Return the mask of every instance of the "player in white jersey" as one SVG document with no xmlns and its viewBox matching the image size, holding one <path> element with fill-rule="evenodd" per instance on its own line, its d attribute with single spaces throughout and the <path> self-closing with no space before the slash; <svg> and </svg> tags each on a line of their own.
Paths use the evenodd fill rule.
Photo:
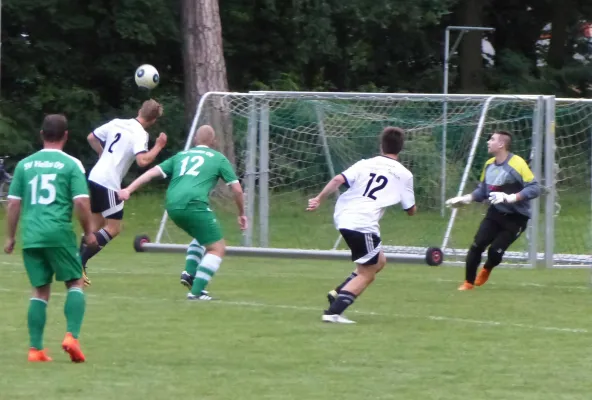
<svg viewBox="0 0 592 400">
<path fill-rule="evenodd" d="M 347 191 L 340 195 L 335 206 L 334 222 L 351 251 L 351 257 L 356 266 L 355 271 L 343 282 L 328 294 L 330 306 L 322 316 L 322 321 L 337 323 L 355 323 L 341 315 L 373 281 L 376 275 L 386 265 L 386 258 L 382 250 L 379 222 L 387 207 L 400 203 L 409 216 L 415 215 L 416 209 L 412 173 L 397 160 L 404 143 L 404 131 L 400 128 L 386 127 L 381 134 L 381 155 L 373 158 L 359 161 L 342 173 L 334 177 L 325 187 L 317 197 L 309 200 L 307 211 L 317 210 L 324 199 L 343 185 L 348 187 Z"/>
<path fill-rule="evenodd" d="M 123 217 L 124 202 L 116 195 L 121 188 L 121 183 L 134 161 L 142 168 L 150 165 L 165 146 L 167 141 L 167 135 L 161 132 L 153 148 L 148 152 L 148 134 L 145 129 L 153 125 L 162 114 L 162 106 L 154 100 L 148 100 L 143 103 L 136 118 L 128 119 L 114 119 L 94 130 L 88 137 L 88 141 L 91 146 L 99 155 L 99 159 L 90 172 L 88 180 L 91 202 L 91 210 L 93 214 L 93 230 L 100 246 L 93 248 L 87 247 L 81 244 L 81 256 L 84 269 L 85 285 L 91 284 L 86 272 L 87 261 L 96 254 L 121 231 L 121 221 Z"/>
</svg>

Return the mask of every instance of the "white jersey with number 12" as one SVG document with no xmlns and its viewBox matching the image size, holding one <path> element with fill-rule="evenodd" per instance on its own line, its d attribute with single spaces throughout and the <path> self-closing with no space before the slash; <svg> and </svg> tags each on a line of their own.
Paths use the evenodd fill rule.
<svg viewBox="0 0 592 400">
<path fill-rule="evenodd" d="M 401 203 L 403 209 L 407 210 L 415 206 L 415 199 L 413 185 L 413 176 L 411 172 L 396 160 L 385 156 L 379 156 L 359 161 L 342 173 L 349 188 L 338 199 L 335 207 L 334 220 L 337 229 L 346 229 L 366 233 L 373 233 L 379 235 L 379 222 L 387 207 Z"/>
<path fill-rule="evenodd" d="M 121 189 L 121 183 L 135 159 L 137 154 L 148 151 L 148 134 L 138 120 L 134 119 L 115 119 L 101 126 L 92 132 L 103 144 L 104 148 L 101 156 L 96 164 L 92 169 L 89 175 L 89 180 L 107 188 L 116 191 Z"/>
</svg>

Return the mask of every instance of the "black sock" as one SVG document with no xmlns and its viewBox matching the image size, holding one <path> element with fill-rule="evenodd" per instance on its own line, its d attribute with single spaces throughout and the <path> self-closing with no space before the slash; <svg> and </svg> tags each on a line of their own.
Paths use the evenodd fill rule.
<svg viewBox="0 0 592 400">
<path fill-rule="evenodd" d="M 342 290 L 344 286 L 358 275 L 356 272 L 352 272 L 349 277 L 346 278 L 340 285 L 335 288 L 335 291 L 338 293 Z"/>
<path fill-rule="evenodd" d="M 333 302 L 329 308 L 325 313 L 329 315 L 337 314 L 339 315 L 343 313 L 349 306 L 353 304 L 357 296 L 350 292 L 346 291 L 341 291 L 334 302 Z"/>
<path fill-rule="evenodd" d="M 82 250 L 81 254 L 82 264 L 85 268 L 87 261 L 100 251 L 110 242 L 112 238 L 110 234 L 104 229 L 101 229 L 97 232 L 93 233 L 97 240 L 98 246 L 93 248 L 89 247 L 85 245 L 81 246 Z"/>
</svg>

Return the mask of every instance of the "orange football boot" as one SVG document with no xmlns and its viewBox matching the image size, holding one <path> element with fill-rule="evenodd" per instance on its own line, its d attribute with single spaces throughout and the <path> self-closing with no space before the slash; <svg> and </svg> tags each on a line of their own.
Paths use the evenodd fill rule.
<svg viewBox="0 0 592 400">
<path fill-rule="evenodd" d="M 458 290 L 461 291 L 471 290 L 474 289 L 474 285 L 466 281 L 458 287 Z"/>
<path fill-rule="evenodd" d="M 38 350 L 34 348 L 30 348 L 29 350 L 28 357 L 28 361 L 31 362 L 47 362 L 52 361 L 52 358 L 47 355 L 45 351 L 46 350 Z"/>
<path fill-rule="evenodd" d="M 477 286 L 481 286 L 485 284 L 488 281 L 491 271 L 484 268 L 482 268 L 477 277 L 475 281 L 475 285 Z"/>
<path fill-rule="evenodd" d="M 71 333 L 67 333 L 62 343 L 63 350 L 69 354 L 72 362 L 80 363 L 85 361 L 85 357 L 81 350 L 78 340 L 73 337 Z"/>
</svg>

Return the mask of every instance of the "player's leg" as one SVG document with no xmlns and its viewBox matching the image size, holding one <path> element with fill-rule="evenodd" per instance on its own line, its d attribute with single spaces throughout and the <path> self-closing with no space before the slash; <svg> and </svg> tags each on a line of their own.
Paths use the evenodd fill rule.
<svg viewBox="0 0 592 400">
<path fill-rule="evenodd" d="M 105 225 L 106 221 L 101 213 L 109 207 L 109 198 L 105 188 L 91 181 L 88 181 L 89 192 L 90 196 L 91 216 L 91 228 L 93 232 L 97 231 Z M 80 254 L 82 255 L 86 246 L 84 241 L 84 237 L 82 237 L 80 243 Z"/>
<path fill-rule="evenodd" d="M 370 285 L 374 281 L 377 274 L 383 269 L 386 264 L 386 258 L 384 254 L 381 250 L 374 264 L 358 265 L 356 269 L 357 275 L 354 279 L 350 280 L 340 291 L 335 300 L 324 313 L 322 319 L 324 322 L 347 323 L 354 323 L 354 322 L 342 316 L 346 309 L 350 307 L 355 301 Z"/>
<path fill-rule="evenodd" d="M 345 285 L 357 276 L 357 270 L 354 270 L 344 281 L 332 290 L 327 294 L 327 298 L 329 302 L 329 306 L 330 305 L 334 302 L 338 295 Z"/>
<path fill-rule="evenodd" d="M 327 298 L 330 306 L 333 303 L 337 297 L 339 293 L 345 286 L 348 283 L 356 277 L 358 276 L 358 272 L 357 267 L 345 280 L 334 289 L 329 292 L 328 291 Z"/>
<path fill-rule="evenodd" d="M 224 256 L 226 247 L 224 239 L 221 239 L 205 246 L 206 252 L 197 269 L 191 290 L 187 297 L 189 300 L 212 300 L 211 296 L 205 291 L 206 288 L 220 267 Z"/>
<path fill-rule="evenodd" d="M 66 281 L 67 295 L 64 307 L 64 314 L 66 318 L 67 332 L 63 340 L 62 345 L 63 350 L 69 354 L 71 361 L 76 363 L 85 361 L 85 357 L 80 347 L 79 338 L 81 328 L 85 313 L 86 303 L 84 292 L 83 293 L 84 280 L 81 278 L 72 280 Z"/>
<path fill-rule="evenodd" d="M 32 295 L 30 299 L 27 317 L 30 345 L 28 360 L 32 362 L 38 362 L 51 361 L 51 358 L 45 353 L 43 342 L 44 330 L 46 322 L 47 307 L 50 295 L 53 272 L 50 266 L 45 258 L 43 249 L 35 248 L 23 249 L 23 260 L 32 288 Z"/>
<path fill-rule="evenodd" d="M 95 247 L 84 246 L 83 253 L 81 253 L 82 263 L 83 267 L 86 268 L 88 260 L 95 256 L 97 254 L 121 232 L 121 220 L 123 217 L 123 210 L 105 218 L 106 222 L 104 226 L 97 231 L 93 232 L 99 245 Z"/>
<path fill-rule="evenodd" d="M 33 288 L 32 296 L 30 300 L 28 312 L 28 326 L 30 342 L 30 347 L 28 357 L 28 361 L 35 362 L 39 362 L 52 361 L 45 350 L 43 344 L 44 330 L 46 323 L 47 306 L 48 304 L 51 288 L 51 284 L 46 285 Z"/>
<path fill-rule="evenodd" d="M 340 289 L 335 299 L 330 305 L 329 309 L 325 311 L 322 320 L 328 322 L 350 323 L 354 322 L 340 316 L 363 292 L 374 280 L 377 274 L 386 264 L 386 258 L 381 248 L 381 239 L 376 235 L 348 230 L 340 230 L 341 233 L 352 252 L 352 260 L 357 264 L 355 276 L 351 276 Z"/>
<path fill-rule="evenodd" d="M 372 260 L 366 264 L 358 264 L 356 270 L 357 272 L 357 276 L 345 285 L 341 292 L 348 292 L 352 294 L 357 298 L 364 292 L 375 279 L 377 274 L 383 269 L 386 264 L 386 257 L 381 249 L 377 258 Z"/>
<path fill-rule="evenodd" d="M 204 255 L 206 251 L 205 247 L 200 245 L 196 239 L 193 239 L 189 245 L 186 255 L 186 260 L 185 267 L 181 275 L 181 284 L 190 289 L 191 289 L 197 269 L 202 260 Z"/>
<path fill-rule="evenodd" d="M 474 286 L 478 268 L 481 262 L 482 254 L 485 250 L 493 241 L 502 228 L 496 220 L 491 217 L 489 211 L 488 214 L 482 221 L 475 235 L 472 243 L 468 251 L 465 262 L 465 281 L 459 286 L 458 290 L 468 290 L 473 289 Z"/>
<path fill-rule="evenodd" d="M 97 231 L 102 228 L 106 224 L 106 220 L 101 213 L 92 213 L 91 216 L 91 227 L 93 231 Z"/>
<path fill-rule="evenodd" d="M 519 238 L 522 232 L 526 229 L 528 221 L 527 217 L 517 216 L 504 216 L 500 222 L 503 228 L 494 239 L 489 248 L 487 259 L 475 282 L 475 285 L 481 286 L 487 282 L 491 273 L 492 269 L 500 264 L 506 251 L 510 246 L 514 242 Z"/>
<path fill-rule="evenodd" d="M 334 302 L 340 292 L 346 284 L 357 276 L 357 268 L 342 282 L 332 290 L 328 292 L 327 297 L 330 306 Z M 348 243 L 346 237 L 354 236 L 355 232 L 348 230 L 344 229 L 339 231 L 343 237 L 347 244 Z M 350 248 L 351 250 L 351 245 Z"/>
<path fill-rule="evenodd" d="M 205 248 L 205 254 L 199 263 L 195 272 L 190 293 L 186 297 L 191 300 L 212 300 L 211 296 L 205 291 L 206 286 L 208 285 L 220 266 L 224 255 L 226 246 L 223 237 L 222 232 L 215 215 L 207 206 L 196 206 L 194 209 L 182 210 L 171 209 L 167 211 L 170 218 L 178 227 L 182 229 L 192 237 Z"/>
<path fill-rule="evenodd" d="M 49 257 L 57 280 L 65 283 L 67 289 L 67 293 L 64 308 L 64 313 L 66 320 L 66 334 L 62 343 L 62 348 L 70 355 L 72 362 L 85 362 L 85 357 L 81 350 L 78 340 L 85 313 L 86 302 L 83 290 L 84 282 L 82 278 L 82 265 L 80 260 L 77 256 L 75 246 L 65 247 L 53 248 Z"/>
<path fill-rule="evenodd" d="M 124 202 L 119 199 L 116 192 L 106 188 L 89 180 L 89 188 L 91 195 L 91 210 L 95 216 L 93 218 L 95 228 L 94 233 L 99 245 L 98 247 L 89 247 L 83 244 L 81 247 L 81 255 L 85 285 L 90 285 L 90 280 L 87 275 L 87 264 L 89 260 L 99 252 L 114 238 L 121 232 L 121 221 L 123 218 L 123 210 Z M 97 213 L 101 216 L 96 216 Z"/>
<path fill-rule="evenodd" d="M 95 232 L 105 225 L 106 221 L 102 214 L 93 212 L 91 215 L 91 229 Z M 79 251 L 81 258 L 86 258 L 86 244 L 84 240 L 84 235 L 82 235 L 79 247 Z M 91 281 L 86 272 L 86 262 L 89 259 L 85 259 L 83 267 L 83 277 L 85 286 L 91 286 Z M 92 206 L 92 199 L 91 204 Z"/>
</svg>

